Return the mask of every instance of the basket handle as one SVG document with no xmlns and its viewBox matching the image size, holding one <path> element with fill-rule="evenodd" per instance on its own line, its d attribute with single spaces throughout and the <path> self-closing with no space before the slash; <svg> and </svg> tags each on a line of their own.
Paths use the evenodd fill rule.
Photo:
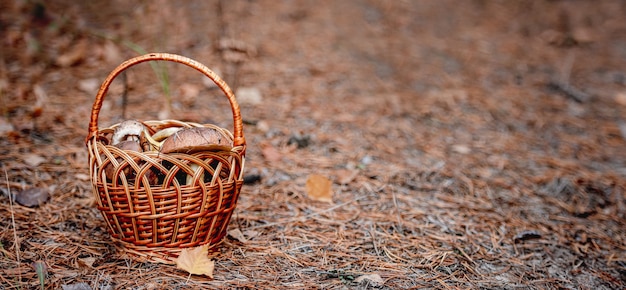
<svg viewBox="0 0 626 290">
<path fill-rule="evenodd" d="M 148 61 L 161 60 L 175 62 L 183 64 L 193 68 L 199 71 L 209 78 L 224 92 L 230 103 L 233 116 L 234 130 L 233 134 L 234 138 L 233 143 L 234 146 L 240 146 L 245 144 L 245 139 L 243 133 L 243 124 L 239 106 L 231 89 L 217 74 L 204 65 L 192 59 L 178 55 L 166 53 L 151 53 L 132 58 L 126 61 L 121 64 L 111 72 L 102 84 L 98 92 L 92 108 L 89 126 L 89 134 L 86 140 L 87 142 L 98 134 L 98 117 L 102 106 L 103 100 L 111 84 L 115 77 L 128 68 L 137 64 Z"/>
</svg>

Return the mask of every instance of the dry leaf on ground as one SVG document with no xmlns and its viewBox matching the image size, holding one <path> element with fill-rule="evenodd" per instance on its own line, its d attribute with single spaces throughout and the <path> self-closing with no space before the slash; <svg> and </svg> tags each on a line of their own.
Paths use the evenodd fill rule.
<svg viewBox="0 0 626 290">
<path fill-rule="evenodd" d="M 97 259 L 98 258 L 92 257 L 87 257 L 85 258 L 79 258 L 78 260 L 79 264 L 81 264 L 90 268 L 93 268 L 93 265 Z"/>
<path fill-rule="evenodd" d="M 176 261 L 177 268 L 184 270 L 192 274 L 201 275 L 205 275 L 213 279 L 214 261 L 208 257 L 208 245 L 203 245 L 205 246 L 201 246 L 188 249 L 183 249 L 180 254 Z"/>
<path fill-rule="evenodd" d="M 321 175 L 315 174 L 310 174 L 306 182 L 306 186 L 307 192 L 308 197 L 313 200 L 325 202 L 332 203 L 332 182 L 327 178 Z"/>
<path fill-rule="evenodd" d="M 56 64 L 61 67 L 68 67 L 76 64 L 83 60 L 86 56 L 88 52 L 89 41 L 86 39 L 82 39 L 72 47 L 72 49 L 61 55 L 56 58 Z"/>
<path fill-rule="evenodd" d="M 83 79 L 79 81 L 78 80 L 77 87 L 78 89 L 83 92 L 91 95 L 95 95 L 97 92 L 99 88 L 101 82 L 99 79 L 95 78 L 90 78 L 86 79 Z"/>
<path fill-rule="evenodd" d="M 471 150 L 467 145 L 459 144 L 454 144 L 456 145 L 452 145 L 452 150 L 457 153 L 463 154 L 467 154 L 471 152 Z"/>
<path fill-rule="evenodd" d="M 625 106 L 626 106 L 626 92 L 617 92 L 615 96 L 615 101 L 619 104 Z"/>
<path fill-rule="evenodd" d="M 92 289 L 90 285 L 86 283 L 76 283 L 74 284 L 70 284 L 66 285 L 66 284 L 61 285 L 62 289 L 65 290 L 90 290 Z"/>
<path fill-rule="evenodd" d="M 263 102 L 263 98 L 261 92 L 258 88 L 254 87 L 240 87 L 237 91 L 236 95 L 239 103 L 242 104 L 258 105 L 262 103 Z"/>
<path fill-rule="evenodd" d="M 374 286 L 379 286 L 384 284 L 384 281 L 380 275 L 376 274 L 366 274 L 368 275 L 363 275 L 358 277 L 354 280 L 356 283 L 360 283 L 364 281 L 364 280 L 368 280 Z"/>
<path fill-rule="evenodd" d="M 345 185 L 350 183 L 351 182 L 355 179 L 359 172 L 358 170 L 357 170 L 338 169 L 340 170 L 335 171 L 335 175 L 337 183 L 341 185 Z"/>
<path fill-rule="evenodd" d="M 178 100 L 184 104 L 185 105 L 192 106 L 198 98 L 200 95 L 201 89 L 200 85 L 193 84 L 189 83 L 185 83 L 180 85 L 179 89 L 179 93 Z"/>
<path fill-rule="evenodd" d="M 270 162 L 276 162 L 281 160 L 282 158 L 282 154 L 273 146 L 269 144 L 262 144 L 261 147 L 261 152 L 265 159 Z"/>
<path fill-rule="evenodd" d="M 45 162 L 46 160 L 47 159 L 38 154 L 32 153 L 26 153 L 28 154 L 23 154 L 22 158 L 25 164 L 27 164 L 29 166 L 36 167 Z"/>
<path fill-rule="evenodd" d="M 9 121 L 5 118 L 0 118 L 0 136 L 2 136 L 9 132 L 14 131 L 15 129 L 13 125 L 14 124 L 9 123 Z"/>
<path fill-rule="evenodd" d="M 242 243 L 247 243 L 248 241 L 245 237 L 241 230 L 238 229 L 228 230 L 228 235 L 233 238 L 237 240 Z"/>
<path fill-rule="evenodd" d="M 33 187 L 22 191 L 18 191 L 15 195 L 15 201 L 19 204 L 28 207 L 34 207 L 39 206 L 44 203 L 49 199 L 49 190 L 46 188 L 37 187 Z"/>
</svg>

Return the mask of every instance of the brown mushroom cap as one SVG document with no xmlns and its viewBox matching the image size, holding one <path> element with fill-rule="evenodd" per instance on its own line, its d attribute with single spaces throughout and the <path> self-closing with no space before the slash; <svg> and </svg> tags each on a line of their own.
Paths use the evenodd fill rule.
<svg viewBox="0 0 626 290">
<path fill-rule="evenodd" d="M 194 151 L 200 150 L 209 145 L 217 145 L 223 147 L 232 147 L 232 140 L 227 136 L 215 129 L 204 127 L 195 127 L 193 128 L 183 129 L 172 135 L 165 140 L 161 146 L 160 152 L 164 153 L 179 152 L 183 152 L 190 153 Z"/>
</svg>

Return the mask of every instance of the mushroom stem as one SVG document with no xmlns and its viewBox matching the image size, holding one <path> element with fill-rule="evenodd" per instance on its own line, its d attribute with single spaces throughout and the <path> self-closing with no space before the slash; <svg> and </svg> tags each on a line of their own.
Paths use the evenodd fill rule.
<svg viewBox="0 0 626 290">
<path fill-rule="evenodd" d="M 165 141 L 166 139 L 172 135 L 173 135 L 184 128 L 178 127 L 171 127 L 159 131 L 154 134 L 151 137 L 146 128 L 144 132 L 145 137 L 148 142 L 150 146 L 150 150 L 153 151 L 160 151 L 162 145 Z"/>
<path fill-rule="evenodd" d="M 186 185 L 194 185 L 192 184 L 193 180 L 193 175 L 200 170 L 200 167 L 196 164 L 191 164 L 190 167 L 193 170 L 194 174 L 192 175 L 187 175 L 186 180 Z M 200 177 L 200 179 L 203 183 L 204 181 L 204 175 L 203 173 Z"/>
</svg>

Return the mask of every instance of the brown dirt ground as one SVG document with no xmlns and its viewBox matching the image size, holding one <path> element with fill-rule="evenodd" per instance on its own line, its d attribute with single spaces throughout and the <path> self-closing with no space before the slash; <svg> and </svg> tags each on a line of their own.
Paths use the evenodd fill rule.
<svg viewBox="0 0 626 290">
<path fill-rule="evenodd" d="M 1 1 L 0 6 L 0 159 L 3 193 L 0 197 L 0 289 L 36 289 L 40 283 L 33 265 L 46 263 L 45 288 L 53 289 L 84 282 L 92 289 L 290 288 L 595 289 L 626 288 L 626 1 L 259 1 L 124 1 L 115 1 L 41 1 Z M 262 178 L 258 182 L 244 185 L 230 228 L 241 230 L 246 240 L 227 237 L 216 260 L 215 279 L 191 276 L 171 266 L 135 262 L 114 248 L 92 197 L 84 138 L 96 88 L 109 72 L 122 61 L 137 54 L 132 45 L 151 51 L 166 51 L 189 56 L 219 72 L 233 88 L 257 88 L 262 94 L 262 103 L 240 95 L 248 144 L 246 174 Z M 214 123 L 231 129 L 230 110 L 219 91 L 204 85 L 196 72 L 173 64 L 167 67 L 173 98 L 171 117 L 183 120 Z M 148 65 L 135 67 L 128 75 L 129 91 L 128 117 L 155 120 L 166 103 L 158 82 Z M 333 204 L 309 200 L 304 183 L 310 174 L 321 174 L 333 180 Z M 50 199 L 39 207 L 30 208 L 10 203 L 8 195 L 30 187 L 50 191 Z M 105 102 L 100 124 L 112 124 L 121 120 L 121 84 L 116 84 Z M 217 44 L 230 38 L 240 44 L 239 64 Z"/>
</svg>

